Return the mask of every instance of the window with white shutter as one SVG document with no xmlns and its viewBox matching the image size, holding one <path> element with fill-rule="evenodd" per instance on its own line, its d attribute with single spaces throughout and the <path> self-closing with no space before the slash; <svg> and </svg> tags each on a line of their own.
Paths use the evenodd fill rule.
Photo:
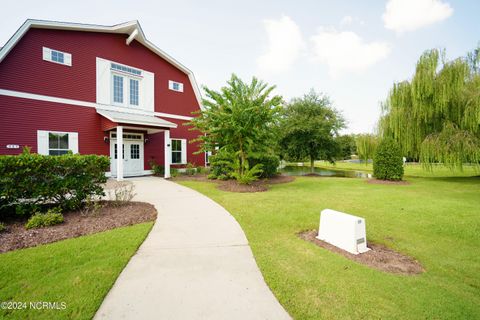
<svg viewBox="0 0 480 320">
<path fill-rule="evenodd" d="M 51 62 L 68 66 L 72 66 L 72 55 L 69 53 L 45 47 L 43 47 L 43 60 Z"/>
<path fill-rule="evenodd" d="M 171 163 L 174 164 L 186 164 L 187 162 L 187 140 L 185 139 L 171 139 Z"/>
<path fill-rule="evenodd" d="M 183 83 L 178 82 L 170 80 L 169 81 L 169 89 L 175 91 L 179 92 L 183 92 L 184 91 L 183 87 Z"/>
<path fill-rule="evenodd" d="M 51 131 L 37 130 L 37 153 L 45 155 L 62 155 L 68 153 L 70 150 L 74 153 L 78 153 L 78 133 L 74 132 L 63 132 Z"/>
</svg>

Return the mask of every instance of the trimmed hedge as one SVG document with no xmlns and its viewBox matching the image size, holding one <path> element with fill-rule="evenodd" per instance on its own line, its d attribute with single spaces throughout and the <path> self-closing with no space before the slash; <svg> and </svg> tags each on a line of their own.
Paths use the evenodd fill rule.
<svg viewBox="0 0 480 320">
<path fill-rule="evenodd" d="M 262 178 L 269 178 L 274 176 L 278 173 L 278 169 L 280 162 L 279 157 L 274 154 L 259 154 L 257 155 L 250 156 L 248 160 L 250 168 L 254 168 L 253 167 L 258 164 L 262 164 L 261 165 L 262 172 L 259 177 Z"/>
<path fill-rule="evenodd" d="M 109 167 L 110 162 L 108 157 L 93 155 L 77 155 L 69 154 L 58 156 L 50 156 L 31 154 L 27 149 L 19 156 L 0 156 L 0 211 L 15 209 L 18 214 L 30 214 L 39 209 L 40 205 L 58 206 L 64 209 L 74 209 L 79 207 L 87 197 L 104 195 L 102 184 L 106 182 L 107 178 L 105 174 Z"/>
<path fill-rule="evenodd" d="M 386 180 L 402 180 L 404 172 L 403 163 L 403 159 L 402 154 L 398 145 L 393 139 L 389 138 L 385 138 L 379 144 L 375 153 L 373 161 L 373 174 L 377 179 Z"/>
</svg>

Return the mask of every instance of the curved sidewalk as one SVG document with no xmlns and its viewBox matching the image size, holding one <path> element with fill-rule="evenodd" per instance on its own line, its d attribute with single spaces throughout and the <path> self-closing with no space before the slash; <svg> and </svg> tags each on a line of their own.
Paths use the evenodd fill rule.
<svg viewBox="0 0 480 320">
<path fill-rule="evenodd" d="M 193 190 L 159 178 L 150 177 L 132 179 L 135 185 L 136 200 L 152 203 L 158 211 L 157 221 L 147 238 L 122 272 L 97 312 L 95 319 L 270 319 L 291 319 L 276 299 L 266 284 L 257 266 L 245 236 L 235 219 L 222 207 L 207 197 Z"/>
</svg>

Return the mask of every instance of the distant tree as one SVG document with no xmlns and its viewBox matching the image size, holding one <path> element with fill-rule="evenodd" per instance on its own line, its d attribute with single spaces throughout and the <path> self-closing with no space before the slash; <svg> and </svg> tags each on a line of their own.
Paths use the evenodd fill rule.
<svg viewBox="0 0 480 320">
<path fill-rule="evenodd" d="M 339 147 L 339 152 L 336 157 L 338 158 L 336 159 L 350 159 L 353 154 L 356 154 L 356 148 L 355 135 L 351 134 L 346 134 L 348 135 L 341 135 L 336 137 L 336 141 Z"/>
<path fill-rule="evenodd" d="M 424 52 L 417 63 L 415 72 L 411 80 L 394 84 L 383 107 L 383 114 L 379 123 L 380 134 L 384 137 L 391 137 L 399 144 L 402 154 L 408 158 L 419 159 L 428 168 L 432 168 L 432 163 L 441 162 L 453 169 L 462 169 L 463 163 L 480 163 L 480 53 L 479 48 L 466 56 L 450 61 L 446 61 L 443 52 L 436 49 Z"/>
<path fill-rule="evenodd" d="M 266 152 L 270 147 L 274 138 L 272 128 L 277 124 L 282 100 L 281 96 L 271 94 L 275 87 L 269 86 L 256 78 L 252 79 L 251 83 L 246 83 L 233 74 L 225 87 L 222 87 L 220 91 L 214 91 L 204 86 L 206 97 L 203 101 L 204 110 L 200 111 L 196 117 L 189 124 L 202 133 L 196 140 L 201 142 L 203 151 L 214 151 L 220 149 L 233 153 L 235 160 L 233 166 L 237 180 L 243 182 L 249 183 L 253 172 L 262 174 L 260 168 L 249 168 L 248 160 L 251 155 Z"/>
<path fill-rule="evenodd" d="M 361 160 L 362 160 L 367 164 L 369 159 L 373 159 L 376 150 L 379 142 L 379 138 L 373 134 L 358 134 L 355 138 L 357 154 Z"/>
<path fill-rule="evenodd" d="M 330 99 L 326 96 L 312 90 L 301 98 L 295 98 L 287 105 L 280 123 L 279 138 L 279 144 L 281 152 L 288 158 L 297 161 L 309 158 L 312 173 L 314 170 L 314 161 L 318 159 L 327 160 L 331 162 L 335 162 L 335 157 L 338 153 L 339 146 L 335 138 L 338 134 L 339 130 L 345 127 L 345 121 L 341 114 L 333 108 Z"/>
</svg>

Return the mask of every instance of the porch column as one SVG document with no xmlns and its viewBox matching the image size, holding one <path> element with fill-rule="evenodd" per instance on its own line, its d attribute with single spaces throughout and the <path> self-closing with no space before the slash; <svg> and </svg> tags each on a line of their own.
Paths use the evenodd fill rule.
<svg viewBox="0 0 480 320">
<path fill-rule="evenodd" d="M 171 153 L 171 148 L 170 131 L 165 129 L 164 134 L 164 178 L 170 178 L 170 173 Z"/>
<path fill-rule="evenodd" d="M 117 181 L 122 181 L 123 179 L 123 130 L 123 126 L 117 126 L 116 130 L 117 144 L 117 167 L 116 165 L 117 171 Z"/>
</svg>

